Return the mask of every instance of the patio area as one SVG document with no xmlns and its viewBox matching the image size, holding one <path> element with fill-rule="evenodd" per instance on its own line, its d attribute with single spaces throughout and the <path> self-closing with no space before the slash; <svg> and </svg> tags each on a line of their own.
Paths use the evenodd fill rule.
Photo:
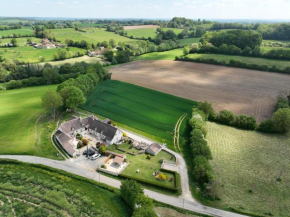
<svg viewBox="0 0 290 217">
<path fill-rule="evenodd" d="M 108 173 L 113 175 L 117 175 L 116 176 L 120 174 L 128 165 L 128 163 L 127 162 L 123 162 L 119 164 L 116 164 L 114 161 L 114 159 L 111 159 L 105 164 L 106 168 L 107 169 L 102 168 L 101 170 L 103 170 Z"/>
</svg>

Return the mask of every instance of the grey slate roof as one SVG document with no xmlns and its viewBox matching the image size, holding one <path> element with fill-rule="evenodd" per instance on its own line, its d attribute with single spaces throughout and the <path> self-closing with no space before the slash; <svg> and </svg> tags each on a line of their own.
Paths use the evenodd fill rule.
<svg viewBox="0 0 290 217">
<path fill-rule="evenodd" d="M 75 151 L 72 147 L 69 141 L 72 139 L 72 138 L 65 133 L 61 133 L 55 136 L 57 137 L 57 138 L 63 147 L 70 156 L 74 156 L 73 155 Z"/>
<path fill-rule="evenodd" d="M 92 130 L 96 131 L 96 132 L 101 134 L 101 132 L 103 136 L 104 134 L 106 140 L 111 141 L 114 137 L 116 133 L 117 130 L 118 129 L 112 126 L 95 119 L 90 119 L 89 124 L 89 128 Z"/>
</svg>

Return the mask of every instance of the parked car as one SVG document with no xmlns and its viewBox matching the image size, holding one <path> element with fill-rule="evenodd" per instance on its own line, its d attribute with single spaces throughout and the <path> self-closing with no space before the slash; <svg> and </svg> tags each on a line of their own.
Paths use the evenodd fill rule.
<svg viewBox="0 0 290 217">
<path fill-rule="evenodd" d="M 87 153 L 88 153 L 88 156 L 91 156 L 95 154 L 95 151 L 94 151 L 90 149 L 88 149 L 88 152 L 87 151 L 86 149 L 83 153 L 83 155 L 87 155 Z"/>
<path fill-rule="evenodd" d="M 92 161 L 98 159 L 100 156 L 101 158 L 101 155 L 97 153 L 98 154 L 94 154 L 91 158 Z"/>
</svg>

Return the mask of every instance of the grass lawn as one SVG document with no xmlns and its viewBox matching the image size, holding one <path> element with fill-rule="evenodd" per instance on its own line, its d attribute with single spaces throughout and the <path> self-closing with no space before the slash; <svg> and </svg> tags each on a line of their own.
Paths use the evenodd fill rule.
<svg viewBox="0 0 290 217">
<path fill-rule="evenodd" d="M 183 50 L 182 48 L 180 49 L 176 49 L 168 51 L 160 52 L 155 52 L 142 55 L 136 58 L 136 60 L 174 60 L 176 56 L 180 56 L 183 55 Z"/>
<path fill-rule="evenodd" d="M 33 47 L 29 46 L 23 46 L 25 47 L 7 48 L 0 48 L 0 55 L 1 55 L 5 58 L 9 59 L 13 59 L 26 62 L 35 63 L 40 62 L 40 57 L 44 57 L 46 62 L 47 61 L 52 61 L 54 58 L 54 54 L 56 54 L 58 50 L 59 49 L 34 49 Z M 72 47 L 68 49 L 71 55 L 72 55 L 78 52 L 85 54 L 87 52 L 83 49 Z"/>
<path fill-rule="evenodd" d="M 147 38 L 151 37 L 152 38 L 156 38 L 157 35 L 156 30 L 158 28 L 144 28 L 142 29 L 134 29 L 126 30 L 128 36 L 133 36 L 135 38 L 140 38 L 144 37 Z"/>
<path fill-rule="evenodd" d="M 6 30 L 0 31 L 0 36 L 6 36 L 14 34 L 27 35 L 33 35 L 34 32 L 33 31 L 31 28 L 24 28 L 20 29 Z"/>
<path fill-rule="evenodd" d="M 0 130 L 0 154 L 14 154 L 33 155 L 56 159 L 62 159 L 59 157 L 55 157 L 57 152 L 54 147 L 50 142 L 50 135 L 56 127 L 55 123 L 47 122 L 45 118 L 37 119 L 44 114 L 41 104 L 41 98 L 44 93 L 49 90 L 55 90 L 57 85 L 52 85 L 50 86 L 45 86 L 35 87 L 13 90 L 0 91 L 0 123 L 1 121 Z"/>
<path fill-rule="evenodd" d="M 13 163 L 9 161 L 0 160 L 0 165 L 0 216 L 40 216 L 44 217 L 53 216 L 67 216 L 76 217 L 78 216 L 127 217 L 131 216 L 128 207 L 117 192 L 111 192 L 103 188 L 97 183 L 93 181 L 87 183 L 87 179 L 81 178 L 59 170 L 22 163 Z"/>
<path fill-rule="evenodd" d="M 70 39 L 74 41 L 79 41 L 84 40 L 91 44 L 92 43 L 96 44 L 97 42 L 108 41 L 111 39 L 113 39 L 117 42 L 133 43 L 138 41 L 139 40 L 130 39 L 119 35 L 112 32 L 105 31 L 105 29 L 93 28 L 89 28 L 85 30 L 88 32 L 84 32 L 76 31 L 75 30 L 70 28 L 65 28 L 67 29 L 52 29 L 51 32 L 53 33 L 57 40 L 60 40 L 64 44 L 66 39 Z"/>
<path fill-rule="evenodd" d="M 188 57 L 191 58 L 195 59 L 196 58 L 211 59 L 215 59 L 219 61 L 224 61 L 228 62 L 232 59 L 234 60 L 238 60 L 242 62 L 244 62 L 248 64 L 266 65 L 271 66 L 276 65 L 277 68 L 282 69 L 286 68 L 286 67 L 290 66 L 290 61 L 282 60 L 276 60 L 261 58 L 250 57 L 238 56 L 227 55 L 217 54 L 189 54 Z"/>
<path fill-rule="evenodd" d="M 178 119 L 185 113 L 191 113 L 192 108 L 198 104 L 192 101 L 145 88 L 130 84 L 114 80 L 110 80 L 105 82 L 104 82 L 95 89 L 89 97 L 85 105 L 81 106 L 82 109 L 104 116 L 121 123 L 153 135 L 163 139 L 163 142 L 167 143 L 168 147 L 173 149 L 173 138 L 175 125 Z"/>
<path fill-rule="evenodd" d="M 191 45 L 199 42 L 200 38 L 187 38 L 179 40 L 180 44 L 182 44 L 190 46 Z"/>
<path fill-rule="evenodd" d="M 289 216 L 290 210 L 290 190 L 289 186 L 290 180 L 290 135 L 271 135 L 263 134 L 251 131 L 245 131 L 226 126 L 220 125 L 213 123 L 208 123 L 208 143 L 212 152 L 213 158 L 210 162 L 212 166 L 216 180 L 220 186 L 217 191 L 221 200 L 212 202 L 209 204 L 222 208 L 232 208 L 244 212 L 255 214 L 261 216 L 269 216 L 264 213 L 270 213 L 274 216 Z M 285 169 L 281 176 L 282 182 L 276 182 L 283 167 L 285 164 Z"/>
</svg>

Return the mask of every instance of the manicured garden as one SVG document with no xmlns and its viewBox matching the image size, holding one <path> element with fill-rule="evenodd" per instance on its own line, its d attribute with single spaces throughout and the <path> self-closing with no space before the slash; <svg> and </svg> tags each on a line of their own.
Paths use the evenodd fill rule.
<svg viewBox="0 0 290 217">
<path fill-rule="evenodd" d="M 177 175 L 173 172 L 162 170 L 161 167 L 163 160 L 171 161 L 171 162 L 175 161 L 175 157 L 167 152 L 163 151 L 159 152 L 156 156 L 147 155 L 146 153 L 134 155 L 128 153 L 138 153 L 138 150 L 134 148 L 129 144 L 125 143 L 117 147 L 127 152 L 124 152 L 116 149 L 116 146 L 110 146 L 109 149 L 117 153 L 126 154 L 127 161 L 129 164 L 123 172 L 118 176 L 125 178 L 131 178 L 146 184 L 159 186 L 164 188 L 168 190 L 177 188 L 175 179 L 178 179 Z M 157 173 L 161 173 L 165 175 L 165 181 L 158 177 Z M 157 172 L 155 177 L 153 174 Z"/>
<path fill-rule="evenodd" d="M 129 126 L 136 129 L 155 136 L 161 138 L 161 142 L 166 142 L 169 148 L 173 148 L 173 138 L 175 125 L 177 121 L 183 114 L 191 112 L 192 107 L 197 106 L 196 102 L 163 93 L 145 88 L 130 84 L 114 80 L 110 80 L 104 82 L 95 89 L 89 97 L 85 105 L 81 106 L 82 109 L 92 112 Z"/>
<path fill-rule="evenodd" d="M 52 145 L 50 141 L 50 135 L 56 127 L 56 122 L 51 122 L 47 121 L 47 117 L 44 118 L 45 112 L 41 105 L 41 97 L 47 91 L 56 89 L 55 84 L 50 86 L 44 86 L 27 88 L 7 91 L 0 91 L 0 132 L 1 130 L 0 139 L 0 154 L 15 154 L 34 155 L 61 160 L 61 158 L 56 156 L 57 150 Z"/>
<path fill-rule="evenodd" d="M 12 161 L 0 160 L 0 216 L 24 216 L 35 217 L 69 216 L 73 217 L 86 216 L 96 216 L 109 217 L 113 216 L 120 217 L 127 217 L 131 216 L 129 207 L 122 199 L 118 191 L 108 186 L 58 170 L 38 165 L 33 165 Z"/>
</svg>

